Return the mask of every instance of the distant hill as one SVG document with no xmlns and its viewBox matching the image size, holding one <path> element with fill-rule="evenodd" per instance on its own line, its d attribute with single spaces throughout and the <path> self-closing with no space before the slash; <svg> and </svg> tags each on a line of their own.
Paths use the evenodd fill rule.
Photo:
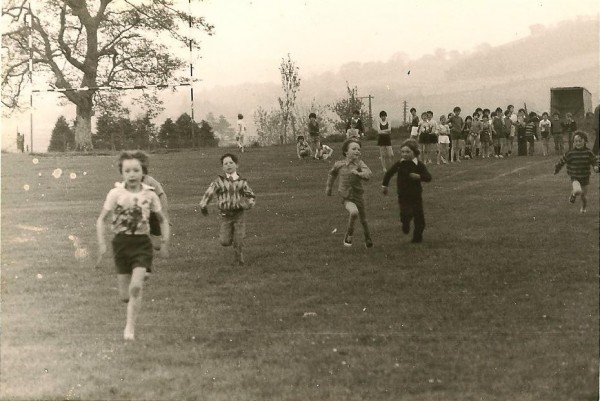
<svg viewBox="0 0 600 401">
<path fill-rule="evenodd" d="M 438 49 L 433 53 L 411 61 L 400 52 L 386 62 L 356 62 L 345 64 L 336 71 L 303 78 L 298 101 L 308 105 L 313 98 L 320 104 L 329 104 L 344 96 L 346 81 L 352 86 L 357 86 L 360 95 L 374 95 L 373 109 L 375 114 L 382 109 L 387 110 L 396 125 L 403 116 L 403 101 L 407 101 L 409 107 L 415 107 L 419 110 L 432 110 L 437 114 L 449 112 L 457 104 L 468 112 L 478 106 L 505 108 L 510 102 L 518 107 L 527 102 L 528 109 L 540 111 L 549 109 L 549 88 L 560 86 L 584 86 L 592 93 L 594 103 L 598 102 L 599 86 L 599 20 L 595 17 L 564 21 L 554 26 L 546 27 L 539 25 L 532 26 L 530 36 L 495 47 L 483 44 L 470 52 L 461 53 L 450 50 Z M 260 106 L 267 109 L 277 107 L 277 97 L 281 95 L 281 89 L 277 83 L 252 84 L 218 87 L 208 90 L 200 90 L 196 106 L 197 114 L 202 116 L 211 111 L 215 114 L 223 114 L 231 120 L 240 112 L 245 113 L 251 130 L 253 111 Z"/>
</svg>

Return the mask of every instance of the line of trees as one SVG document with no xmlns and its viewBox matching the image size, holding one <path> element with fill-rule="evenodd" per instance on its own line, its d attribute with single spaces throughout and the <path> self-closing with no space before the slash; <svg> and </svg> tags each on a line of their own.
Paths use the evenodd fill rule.
<svg viewBox="0 0 600 401">
<path fill-rule="evenodd" d="M 189 114 L 183 113 L 174 121 L 170 118 L 166 119 L 160 127 L 155 126 L 148 113 L 131 120 L 126 109 L 119 115 L 104 113 L 97 118 L 96 133 L 92 135 L 92 142 L 94 149 L 117 151 L 127 149 L 143 149 L 147 150 L 162 149 L 215 147 L 219 144 L 213 128 L 205 119 L 198 123 L 193 121 Z M 76 122 L 70 125 L 62 115 L 57 121 L 53 130 L 48 149 L 49 152 L 62 152 L 76 149 L 75 135 L 76 129 Z"/>
</svg>

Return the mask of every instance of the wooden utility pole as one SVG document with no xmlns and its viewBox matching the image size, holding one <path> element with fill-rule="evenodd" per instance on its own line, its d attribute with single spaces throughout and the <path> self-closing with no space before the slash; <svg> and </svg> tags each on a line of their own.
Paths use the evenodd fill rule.
<svg viewBox="0 0 600 401">
<path fill-rule="evenodd" d="M 407 121 L 407 101 L 404 101 L 403 104 L 403 125 L 406 125 Z"/>
<path fill-rule="evenodd" d="M 369 115 L 369 124 L 368 124 L 370 128 L 373 128 L 373 124 L 372 107 L 372 99 L 374 99 L 375 98 L 371 95 L 367 95 L 369 96 L 357 97 L 359 99 L 368 99 Z"/>
</svg>

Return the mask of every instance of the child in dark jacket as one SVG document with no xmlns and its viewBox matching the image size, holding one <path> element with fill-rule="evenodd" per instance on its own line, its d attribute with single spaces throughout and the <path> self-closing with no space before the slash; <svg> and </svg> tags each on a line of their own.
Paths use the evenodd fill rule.
<svg viewBox="0 0 600 401">
<path fill-rule="evenodd" d="M 403 233 L 408 234 L 410 231 L 410 222 L 414 219 L 414 228 L 412 242 L 417 243 L 422 242 L 425 225 L 422 197 L 422 189 L 421 182 L 430 182 L 432 178 L 425 165 L 417 158 L 419 154 L 418 145 L 414 140 L 409 139 L 403 142 L 400 149 L 400 154 L 401 160 L 397 162 L 388 170 L 384 176 L 382 186 L 382 192 L 385 196 L 388 191 L 388 185 L 393 175 L 397 173 L 397 186 L 398 198 L 400 209 L 400 215 Z"/>
</svg>

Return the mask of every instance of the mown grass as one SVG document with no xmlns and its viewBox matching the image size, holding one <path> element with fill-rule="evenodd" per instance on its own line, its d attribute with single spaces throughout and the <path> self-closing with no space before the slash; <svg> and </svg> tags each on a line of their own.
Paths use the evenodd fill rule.
<svg viewBox="0 0 600 401">
<path fill-rule="evenodd" d="M 371 141 L 364 146 L 364 160 L 376 172 L 366 191 L 367 212 L 376 247 L 368 251 L 358 240 L 351 250 L 341 246 L 346 216 L 339 199 L 323 194 L 329 162 L 296 161 L 293 147 L 254 148 L 241 156 L 240 173 L 248 178 L 257 195 L 257 207 L 247 215 L 246 268 L 231 267 L 232 251 L 218 246 L 218 217 L 213 205 L 207 218 L 200 214 L 197 205 L 208 183 L 219 171 L 220 149 L 152 155 L 150 171 L 163 183 L 169 196 L 173 235 L 170 259 L 155 259 L 154 274 L 146 287 L 136 343 L 126 343 L 121 339 L 126 307 L 118 301 L 113 263 L 106 257 L 102 269 L 94 270 L 95 243 L 94 224 L 107 192 L 118 179 L 115 156 L 74 157 L 38 156 L 38 165 L 27 155 L 2 155 L 2 310 L 0 399 L 274 400 L 592 400 L 598 397 L 598 176 L 592 175 L 589 212 L 583 216 L 567 200 L 569 185 L 567 175 L 552 176 L 555 157 L 517 157 L 507 160 L 479 160 L 429 168 L 435 180 L 424 188 L 427 225 L 424 244 L 414 245 L 400 231 L 396 198 L 379 194 L 381 177 L 376 148 Z M 78 236 L 91 257 L 77 261 L 69 235 Z M 65 171 L 59 180 L 50 175 L 57 166 Z"/>
</svg>

